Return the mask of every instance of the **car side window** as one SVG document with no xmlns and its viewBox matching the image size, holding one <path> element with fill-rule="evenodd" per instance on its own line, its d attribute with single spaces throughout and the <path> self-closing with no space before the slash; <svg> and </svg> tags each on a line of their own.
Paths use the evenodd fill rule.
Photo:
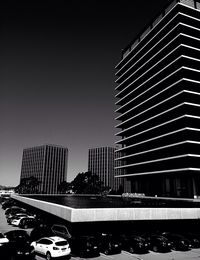
<svg viewBox="0 0 200 260">
<path fill-rule="evenodd" d="M 40 244 L 48 245 L 52 244 L 52 241 L 51 241 L 47 239 L 42 239 L 37 242 Z"/>
<path fill-rule="evenodd" d="M 58 226 L 54 226 L 53 229 L 54 230 L 58 232 L 63 232 L 63 228 Z"/>
</svg>

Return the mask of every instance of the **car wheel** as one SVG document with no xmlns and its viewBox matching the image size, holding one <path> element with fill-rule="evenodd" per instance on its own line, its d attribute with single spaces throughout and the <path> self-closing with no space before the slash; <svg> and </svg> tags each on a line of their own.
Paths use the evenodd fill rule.
<svg viewBox="0 0 200 260">
<path fill-rule="evenodd" d="M 50 252 L 47 252 L 46 254 L 46 258 L 47 260 L 51 260 L 51 256 Z"/>
<path fill-rule="evenodd" d="M 153 246 L 153 250 L 154 252 L 158 252 L 158 247 L 157 246 Z"/>
<path fill-rule="evenodd" d="M 9 259 L 11 260 L 15 260 L 15 256 L 11 255 Z"/>
<path fill-rule="evenodd" d="M 107 249 L 105 249 L 104 252 L 105 255 L 108 255 L 109 254 L 109 250 Z"/>
<path fill-rule="evenodd" d="M 85 256 L 84 252 L 81 251 L 80 253 L 80 257 L 83 258 L 84 258 L 84 254 Z"/>
<path fill-rule="evenodd" d="M 135 251 L 133 247 L 130 247 L 129 250 L 129 251 L 132 255 Z"/>
</svg>

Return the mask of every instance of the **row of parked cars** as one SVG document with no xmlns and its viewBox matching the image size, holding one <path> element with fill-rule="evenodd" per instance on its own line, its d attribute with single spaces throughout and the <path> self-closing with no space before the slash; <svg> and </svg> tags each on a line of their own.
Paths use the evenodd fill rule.
<svg viewBox="0 0 200 260">
<path fill-rule="evenodd" d="M 27 211 L 26 209 L 16 206 L 11 206 L 5 210 L 5 215 L 7 219 L 7 223 L 10 224 L 14 225 L 12 226 L 17 226 L 21 228 L 28 229 L 26 228 L 31 228 L 37 225 L 38 224 L 38 220 L 36 217 L 36 215 L 34 215 L 28 212 Z"/>
<path fill-rule="evenodd" d="M 2 206 L 5 210 L 6 219 L 9 224 L 23 228 L 10 231 L 0 235 L 0 244 L 5 246 L 0 246 L 0 250 L 7 252 L 15 258 L 8 258 L 11 259 L 22 259 L 22 256 L 29 259 L 34 259 L 36 254 L 44 256 L 49 260 L 54 257 L 65 256 L 65 259 L 70 257 L 72 255 L 83 257 L 90 257 L 97 256 L 101 253 L 108 255 L 121 253 L 122 250 L 132 253 L 146 253 L 150 250 L 157 252 L 167 252 L 173 250 L 188 250 L 200 247 L 200 235 L 188 232 L 177 234 L 170 232 L 140 233 L 124 234 L 117 234 L 101 233 L 93 235 L 86 235 L 72 236 L 65 225 L 57 224 L 46 224 L 36 215 L 16 205 L 11 206 L 8 202 L 7 208 L 3 202 Z M 32 228 L 28 234 L 26 230 L 22 230 L 30 227 Z"/>
</svg>

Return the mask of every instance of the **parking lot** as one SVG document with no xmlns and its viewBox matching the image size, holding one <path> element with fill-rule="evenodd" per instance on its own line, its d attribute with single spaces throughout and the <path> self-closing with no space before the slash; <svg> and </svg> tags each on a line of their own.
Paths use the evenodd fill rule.
<svg viewBox="0 0 200 260">
<path fill-rule="evenodd" d="M 132 254 L 128 252 L 124 251 L 123 250 L 120 254 L 110 255 L 106 255 L 102 253 L 101 252 L 100 256 L 91 258 L 91 259 L 98 260 L 108 259 L 123 260 L 135 260 L 133 259 L 142 260 L 183 260 L 188 259 L 186 260 L 200 259 L 200 248 L 196 248 L 198 249 L 194 249 L 187 251 L 173 251 L 166 253 L 158 253 L 151 251 L 145 254 Z M 17 227 L 13 227 L 12 225 L 8 225 L 6 219 L 4 212 L 4 211 L 0 206 L 0 232 L 4 233 L 11 230 L 20 229 Z M 71 259 L 87 259 L 73 256 L 71 256 Z M 36 260 L 41 260 L 45 258 L 43 258 L 39 256 L 36 256 Z M 30 229 L 25 230 L 29 233 L 30 233 L 31 229 Z"/>
</svg>

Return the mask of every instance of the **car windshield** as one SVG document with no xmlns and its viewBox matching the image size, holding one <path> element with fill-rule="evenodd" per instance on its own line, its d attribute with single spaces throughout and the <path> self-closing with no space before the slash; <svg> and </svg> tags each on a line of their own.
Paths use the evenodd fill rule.
<svg viewBox="0 0 200 260">
<path fill-rule="evenodd" d="M 58 241 L 60 242 L 56 242 L 55 245 L 58 246 L 64 246 L 68 245 L 68 242 L 66 241 Z"/>
<path fill-rule="evenodd" d="M 17 220 L 19 219 L 23 216 L 17 216 L 13 218 Z"/>
</svg>

